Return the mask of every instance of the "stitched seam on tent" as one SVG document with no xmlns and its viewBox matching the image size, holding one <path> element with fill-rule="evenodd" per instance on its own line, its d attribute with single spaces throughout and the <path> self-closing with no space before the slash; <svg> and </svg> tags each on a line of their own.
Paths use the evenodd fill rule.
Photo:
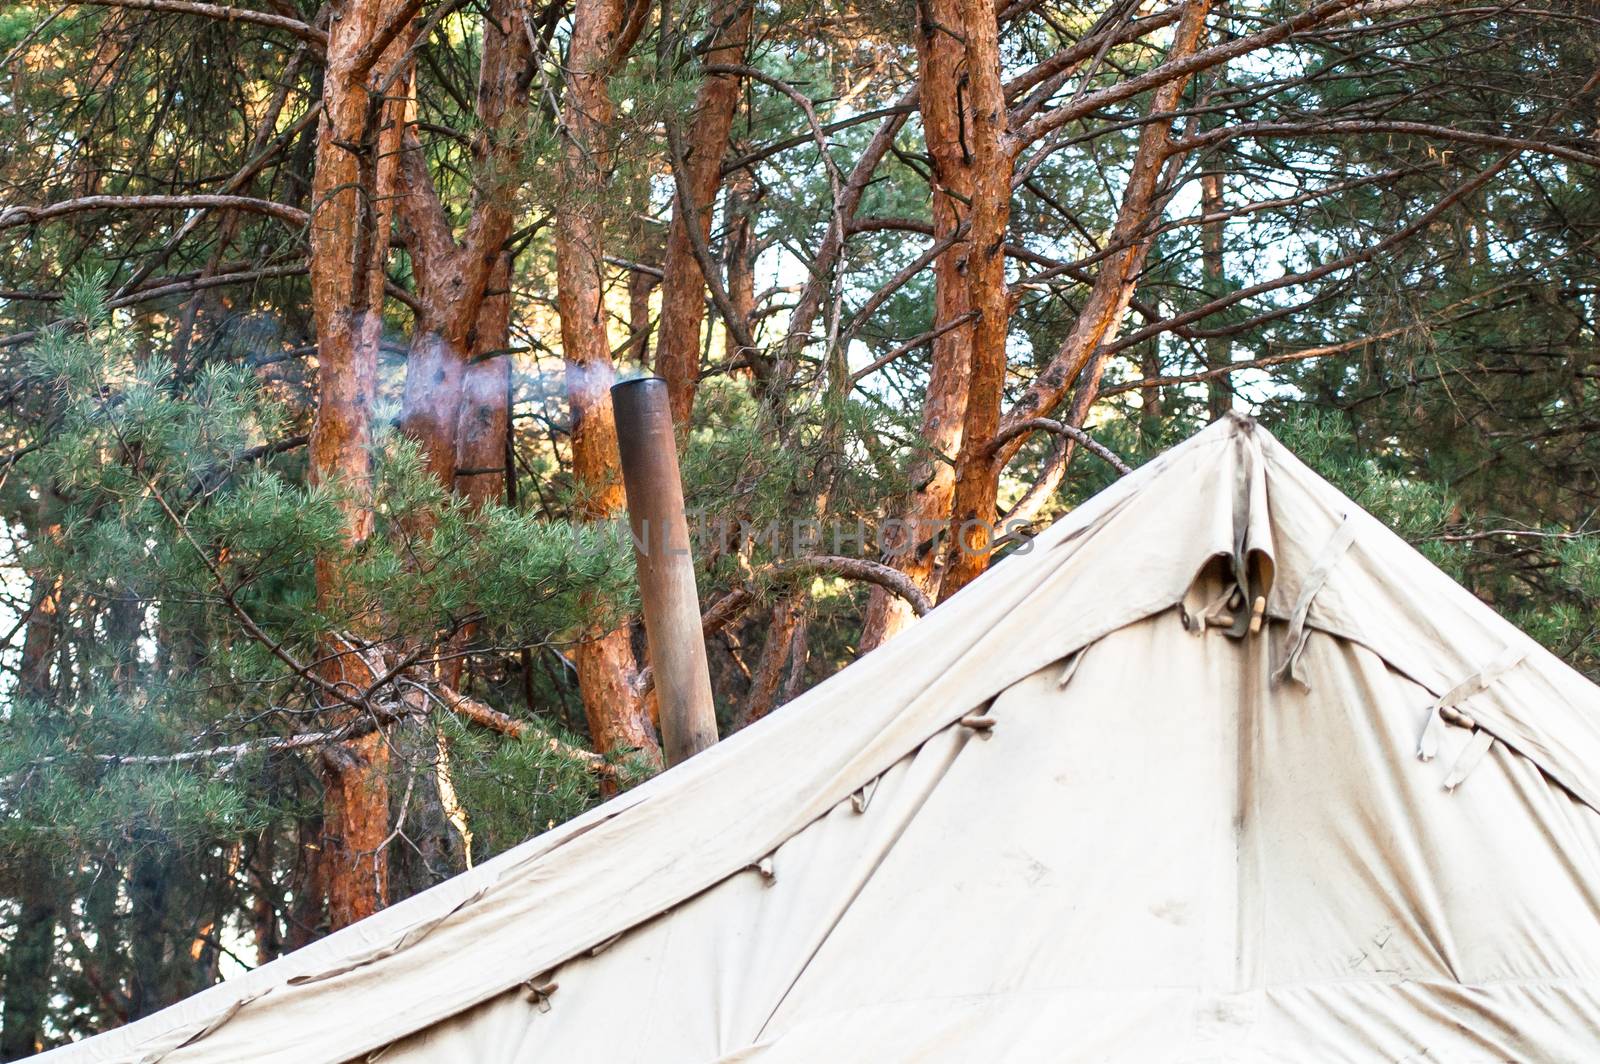
<svg viewBox="0 0 1600 1064">
<path fill-rule="evenodd" d="M 222 1028 L 247 1006 L 281 987 L 300 987 L 336 977 L 388 958 L 414 946 L 451 918 L 485 897 L 513 873 L 527 864 L 542 858 L 643 802 L 634 802 L 588 825 L 536 854 L 507 866 L 481 887 L 458 902 L 441 916 L 412 924 L 385 945 L 364 952 L 354 959 L 337 964 L 334 968 L 300 974 L 234 1000 L 198 1025 L 200 1029 L 188 1034 L 181 1043 L 152 1050 L 142 1048 L 169 1041 L 178 1032 L 170 1028 L 133 1047 L 124 1059 L 134 1064 L 156 1064 L 172 1052 L 199 1042 Z M 491 994 L 465 1008 L 469 1009 L 496 995 Z M 370 1052 L 393 1043 L 391 1041 L 361 1052 Z M 181 1030 L 188 1033 L 196 1025 Z"/>
<path fill-rule="evenodd" d="M 869 869 L 836 914 L 805 959 L 798 967 L 794 976 L 775 1001 L 752 1038 L 752 1042 L 759 1042 L 765 1034 L 768 1026 L 812 963 L 870 884 L 903 838 L 908 828 L 954 767 L 960 756 L 977 740 L 970 734 L 936 779 L 932 781 L 916 804 L 905 813 L 898 829 L 881 849 Z M 986 709 L 1003 691 L 981 703 Z M 939 731 L 961 727 L 958 719 Z M 915 749 L 920 752 L 927 740 Z"/>
<path fill-rule="evenodd" d="M 1313 991 L 1320 988 L 1365 988 L 1388 991 L 1401 987 L 1448 990 L 1491 990 L 1499 988 L 1556 988 L 1583 989 L 1600 995 L 1600 980 L 1563 977 L 1486 979 L 1470 982 L 1456 982 L 1447 978 L 1423 979 L 1397 974 L 1386 978 L 1365 978 L 1355 977 L 1268 983 L 1232 991 L 1208 991 L 1193 983 L 1147 983 L 1134 987 L 1078 982 L 1055 983 L 997 990 L 885 997 L 860 1006 L 827 1014 L 836 1015 L 925 1002 L 983 1001 L 1022 997 L 1034 997 L 1077 991 L 1105 997 L 1123 995 L 1131 990 L 1141 993 L 1189 992 L 1199 997 L 1231 997 L 1286 992 Z"/>
</svg>

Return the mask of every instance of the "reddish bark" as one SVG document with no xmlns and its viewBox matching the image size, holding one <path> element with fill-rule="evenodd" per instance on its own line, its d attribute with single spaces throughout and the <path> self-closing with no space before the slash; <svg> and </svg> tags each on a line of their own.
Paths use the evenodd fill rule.
<svg viewBox="0 0 1600 1064">
<path fill-rule="evenodd" d="M 382 301 L 403 114 L 391 76 L 404 50 L 403 38 L 395 37 L 375 61 L 368 61 L 367 48 L 402 7 L 398 0 L 350 0 L 331 21 L 324 81 L 323 115 L 319 124 L 311 232 L 311 287 L 318 342 L 318 409 L 310 440 L 311 483 L 339 489 L 348 545 L 359 548 L 373 529 L 369 419 L 382 326 Z M 379 730 L 329 750 L 322 761 L 325 790 L 322 849 L 329 922 L 335 930 L 374 912 L 387 901 L 388 758 L 384 735 Z M 366 689 L 375 675 L 344 633 L 331 633 L 325 644 L 324 679 L 356 692 Z M 339 563 L 319 557 L 316 568 L 318 598 L 325 609 L 349 612 Z M 373 94 L 388 80 L 390 99 Z M 356 605 L 352 628 L 363 625 Z M 340 707 L 334 717 L 347 716 L 349 707 Z"/>
<path fill-rule="evenodd" d="M 747 331 L 753 333 L 755 328 L 755 268 L 757 253 L 752 222 L 757 200 L 753 179 L 748 169 L 742 169 L 729 176 L 725 201 L 727 232 L 724 243 L 724 259 L 730 303 L 744 323 Z M 757 352 L 746 352 L 746 372 L 752 371 L 761 361 Z"/>
<path fill-rule="evenodd" d="M 510 344 L 510 256 L 502 252 L 490 276 L 487 294 L 480 305 L 470 361 L 464 372 L 458 425 L 455 483 L 458 492 L 475 507 L 505 498 L 508 467 L 507 443 L 510 415 L 511 359 L 506 352 Z"/>
<path fill-rule="evenodd" d="M 734 731 L 743 728 L 767 715 L 776 705 L 783 681 L 783 670 L 794 655 L 796 636 L 806 605 L 807 592 L 802 588 L 784 593 L 775 606 L 765 634 L 765 642 L 756 668 L 751 676 L 748 693 L 734 723 Z"/>
<path fill-rule="evenodd" d="M 1149 110 L 1155 118 L 1144 125 L 1110 243 L 1123 248 L 1103 261 L 1091 291 L 1066 340 L 1006 419 L 1008 425 L 1049 413 L 1058 404 L 1100 345 L 1115 335 L 1126 312 L 1151 242 L 1146 234 L 1159 203 L 1157 192 L 1164 166 L 1169 157 L 1171 118 L 1187 83 L 1187 75 L 1168 80 L 1155 91 Z M 1166 62 L 1177 62 L 1195 53 L 1202 38 L 1211 0 L 1190 0 L 1178 25 Z M 1002 466 L 1020 444 L 1020 440 L 1002 451 L 994 465 Z"/>
<path fill-rule="evenodd" d="M 989 560 L 990 534 L 996 519 L 995 488 L 989 475 L 991 442 L 999 428 L 1005 378 L 1009 306 L 1006 286 L 1004 245 L 1009 221 L 1012 176 L 1016 147 L 1007 133 L 1006 99 L 1001 77 L 997 17 L 992 0 L 962 0 L 968 80 L 973 109 L 973 185 L 968 279 L 970 308 L 979 315 L 973 325 L 967 400 L 952 505 L 955 529 L 941 586 L 941 599 L 954 593 L 983 571 Z"/>
<path fill-rule="evenodd" d="M 625 360 L 643 364 L 649 361 L 652 329 L 650 302 L 652 293 L 660 281 L 654 274 L 645 270 L 635 269 L 629 273 L 629 342 L 623 356 Z"/>
<path fill-rule="evenodd" d="M 474 510 L 507 497 L 508 470 L 513 459 L 509 448 L 511 360 L 506 352 L 510 342 L 510 255 L 501 253 L 489 279 L 487 294 L 481 303 L 472 340 L 472 355 L 462 374 L 458 424 L 454 434 L 456 451 L 453 473 L 455 489 Z M 462 655 L 477 630 L 475 625 L 461 631 L 456 640 L 456 651 L 440 663 L 439 676 L 447 687 L 458 687 L 467 660 Z"/>
<path fill-rule="evenodd" d="M 983 572 L 991 557 L 980 541 L 996 523 L 996 495 L 1001 471 L 1024 442 L 1020 435 L 997 449 L 989 442 L 1006 429 L 1054 410 L 1100 348 L 1120 329 L 1150 246 L 1148 231 L 1162 207 L 1158 189 L 1170 156 L 1171 116 L 1188 81 L 1187 74 L 1163 82 L 1154 92 L 1149 112 L 1158 117 L 1144 125 L 1110 243 L 1123 248 L 1105 259 L 1070 334 L 1021 399 L 1001 420 L 998 411 L 1005 374 L 1003 325 L 995 346 L 974 355 L 974 378 L 962 455 L 958 463 L 954 521 L 973 523 L 964 548 L 954 550 L 940 591 L 945 598 Z M 1197 52 L 1211 0 L 1190 0 L 1176 30 L 1166 62 L 1181 61 Z M 1085 414 L 1095 395 L 1099 377 L 1084 389 Z M 984 313 L 978 332 L 992 326 L 987 309 L 979 306 Z M 1055 465 L 1051 474 L 1059 479 L 1065 464 Z M 981 243 L 974 220 L 974 244 Z M 974 44 L 969 26 L 969 55 Z M 980 370 L 986 374 L 980 386 Z"/>
<path fill-rule="evenodd" d="M 933 530 L 949 517 L 955 479 L 952 458 L 960 449 L 971 365 L 973 326 L 945 331 L 934 338 L 920 434 L 927 451 L 911 468 L 912 491 L 901 515 L 910 530 L 907 543 L 895 544 L 891 562 L 925 593 L 934 591 L 943 540 Z M 923 0 L 918 38 L 920 106 L 924 136 L 932 168 L 933 237 L 936 243 L 950 237 L 967 219 L 967 207 L 973 197 L 973 160 L 966 147 L 973 139 L 971 107 L 963 107 L 966 60 L 964 44 L 947 30 L 962 23 L 960 0 Z M 966 276 L 972 248 L 970 240 L 958 240 L 935 260 L 934 330 L 967 316 L 972 308 Z M 860 647 L 865 653 L 901 630 L 914 616 L 906 600 L 875 587 L 871 594 Z"/>
<path fill-rule="evenodd" d="M 615 110 L 606 86 L 614 57 L 626 52 L 631 43 L 624 35 L 625 13 L 621 0 L 577 0 L 567 58 L 568 78 L 563 113 L 563 173 L 568 194 L 558 208 L 556 222 L 557 294 L 571 418 L 572 469 L 583 518 L 605 521 L 624 508 L 616 432 L 608 390 L 614 377 L 603 302 L 604 231 L 599 209 L 612 157 L 607 128 Z M 626 623 L 576 646 L 574 657 L 592 740 L 603 754 L 633 748 L 659 762 L 660 752 L 646 711 L 632 689 L 637 666 Z"/>
<path fill-rule="evenodd" d="M 514 196 L 505 182 L 520 160 L 523 142 L 512 122 L 526 104 L 530 47 L 511 0 L 493 0 L 485 18 L 476 114 L 483 126 L 472 142 L 473 161 L 481 184 L 474 190 L 467 229 L 458 243 L 415 136 L 408 130 L 404 160 L 404 193 L 399 203 L 399 217 L 416 278 L 417 315 L 410 349 L 400 425 L 403 431 L 421 445 L 429 472 L 446 488 L 454 486 L 458 457 L 458 429 L 462 426 L 467 361 L 491 280 L 512 227 Z"/>
<path fill-rule="evenodd" d="M 672 416 L 676 426 L 688 425 L 699 375 L 700 334 L 704 316 L 706 281 L 695 254 L 689 225 L 696 225 L 701 242 L 708 240 L 723 162 L 739 100 L 740 78 L 729 74 L 708 74 L 701 83 L 696 99 L 695 117 L 684 153 L 687 192 L 696 213 L 692 221 L 686 217 L 681 200 L 675 199 L 665 258 L 655 370 L 667 382 Z M 711 12 L 715 33 L 704 61 L 709 65 L 742 65 L 751 29 L 753 6 L 752 0 L 721 0 Z"/>
<path fill-rule="evenodd" d="M 510 262 L 503 248 L 512 230 L 514 195 L 505 182 L 521 160 L 523 142 L 514 121 L 526 105 L 531 49 L 512 0 L 493 0 L 485 16 L 476 112 L 482 126 L 471 144 L 478 185 L 474 188 L 466 230 L 458 242 L 413 130 L 408 130 L 404 161 L 405 189 L 397 210 L 416 277 L 416 319 L 409 352 L 400 428 L 421 446 L 428 474 L 444 489 L 459 491 L 477 506 L 502 494 L 505 478 L 510 363 L 504 352 L 509 345 Z M 452 686 L 459 684 L 464 659 L 450 654 L 439 667 L 442 680 Z M 406 522 L 410 536 L 428 535 L 427 522 L 419 517 Z M 458 651 L 472 639 L 471 630 L 459 632 L 454 643 Z"/>
</svg>

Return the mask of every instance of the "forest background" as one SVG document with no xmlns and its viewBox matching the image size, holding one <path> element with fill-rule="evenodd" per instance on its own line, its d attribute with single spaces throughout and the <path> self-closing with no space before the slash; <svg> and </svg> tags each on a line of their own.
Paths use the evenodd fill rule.
<svg viewBox="0 0 1600 1064">
<path fill-rule="evenodd" d="M 1590 676 L 1600 679 L 1596 316 L 1600 292 L 1600 9 L 1582 0 L 255 0 L 27 0 L 0 10 L 0 1060 L 119 1025 L 439 882 L 661 769 L 607 390 L 615 378 L 654 371 L 669 383 L 691 505 L 712 529 L 697 558 L 721 733 L 747 726 L 879 644 L 1113 478 L 1230 410 L 1247 411 L 1478 594 Z M 740 535 L 800 523 L 824 535 Z"/>
</svg>

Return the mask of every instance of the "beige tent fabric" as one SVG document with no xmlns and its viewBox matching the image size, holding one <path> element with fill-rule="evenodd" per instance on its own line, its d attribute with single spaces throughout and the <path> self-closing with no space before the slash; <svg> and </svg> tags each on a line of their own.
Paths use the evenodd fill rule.
<svg viewBox="0 0 1600 1064">
<path fill-rule="evenodd" d="M 1594 1060 L 1600 1053 L 1600 823 L 1594 810 L 1600 750 L 1600 693 L 1452 583 L 1245 419 L 1228 418 L 1114 485 L 892 642 L 756 726 L 566 826 L 343 932 L 140 1022 L 48 1056 L 63 1061 L 343 1061 L 374 1052 L 385 1061 L 946 1059 L 1189 1061 L 1375 1060 Z M 1521 660 L 1452 707 L 1432 705 L 1509 650 Z M 1290 629 L 1298 603 L 1307 635 L 1291 681 L 1271 679 L 1303 637 Z M 992 733 L 954 723 L 992 700 Z M 1270 622 L 1249 636 L 1249 602 L 1265 595 Z M 1416 749 L 1433 716 L 1438 755 L 1422 762 Z"/>
<path fill-rule="evenodd" d="M 383 1064 L 439 1060 L 652 1062 L 872 1060 L 1361 1061 L 1593 1061 L 1600 1044 L 1600 815 L 1549 784 L 1533 764 L 1501 747 L 1454 793 L 1440 785 L 1466 735 L 1451 735 L 1433 764 L 1413 755 L 1430 695 L 1358 645 L 1321 637 L 1309 641 L 1305 664 L 1312 692 L 1270 684 L 1270 640 L 1189 634 L 1171 610 L 1096 642 L 1064 689 L 1054 665 L 1007 689 L 989 711 L 997 723 L 987 739 L 956 725 L 887 774 L 864 815 L 845 802 L 776 851 L 770 886 L 755 872 L 735 877 L 622 939 L 606 952 L 561 966 L 547 1013 L 516 992 L 391 1048 Z"/>
</svg>

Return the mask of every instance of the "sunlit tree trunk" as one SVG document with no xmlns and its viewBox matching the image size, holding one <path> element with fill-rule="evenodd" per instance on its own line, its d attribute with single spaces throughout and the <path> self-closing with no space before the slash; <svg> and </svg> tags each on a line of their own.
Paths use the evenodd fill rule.
<svg viewBox="0 0 1600 1064">
<path fill-rule="evenodd" d="M 1015 147 L 1008 135 L 1006 100 L 1001 78 L 996 7 L 990 0 L 962 0 L 968 84 L 973 103 L 973 175 L 971 249 L 968 261 L 969 304 L 974 315 L 967 400 L 951 510 L 954 531 L 940 588 L 941 598 L 948 597 L 982 572 L 988 562 L 990 535 L 996 520 L 997 473 L 992 471 L 991 444 L 999 427 L 1007 365 L 1006 351 L 1009 317 L 1004 248 L 1009 221 Z"/>
<path fill-rule="evenodd" d="M 404 87 L 395 73 L 406 35 L 390 29 L 404 7 L 398 0 L 352 0 L 339 6 L 330 22 L 313 194 L 316 207 L 311 226 L 311 288 L 318 343 L 318 408 L 310 443 L 311 483 L 339 490 L 348 544 L 359 548 L 373 530 L 370 418 L 383 320 L 384 283 L 401 135 Z M 377 911 L 387 900 L 388 753 L 381 730 L 327 749 L 323 758 L 325 793 L 322 846 L 328 922 L 335 930 Z M 375 680 L 370 657 L 356 649 L 363 632 L 330 632 L 324 647 L 323 679 L 358 694 Z M 359 625 L 362 604 L 348 602 L 341 565 L 321 557 L 316 567 L 318 602 L 335 615 L 353 615 Z M 347 719 L 351 707 L 328 703 L 336 719 Z M 375 56 L 371 49 L 392 33 L 388 46 Z M 374 92 L 387 86 L 384 99 Z"/>
<path fill-rule="evenodd" d="M 510 355 L 510 301 L 511 256 L 501 253 L 489 279 L 488 292 L 479 309 L 471 360 L 465 372 L 457 441 L 456 490 L 476 507 L 505 499 L 511 456 L 508 452 L 512 366 Z"/>
<path fill-rule="evenodd" d="M 398 214 L 416 278 L 418 310 L 408 360 L 400 427 L 421 446 L 430 473 L 443 488 L 454 489 L 466 406 L 472 401 L 464 395 L 470 353 L 505 349 L 505 340 L 488 347 L 474 337 L 485 326 L 500 335 L 509 331 L 509 304 L 498 306 L 487 323 L 480 314 L 504 258 L 504 246 L 513 226 L 514 191 L 510 184 L 521 158 L 523 138 L 516 123 L 526 105 L 530 47 L 512 0 L 493 0 L 485 17 L 476 113 L 480 126 L 471 143 L 474 166 L 482 184 L 474 191 L 466 230 L 458 241 L 413 130 L 407 131 Z M 509 286 L 509 272 L 498 278 L 501 292 Z M 504 375 L 503 363 L 489 373 Z M 503 404 L 503 389 L 493 403 Z"/>
<path fill-rule="evenodd" d="M 509 254 L 501 253 L 488 281 L 488 291 L 479 308 L 470 358 L 464 370 L 455 443 L 454 486 L 474 510 L 505 499 L 514 460 L 509 443 L 512 364 L 507 352 L 510 342 L 510 293 L 511 263 Z M 454 651 L 440 664 L 440 675 L 446 685 L 457 688 L 467 660 L 461 655 L 475 633 L 475 625 L 459 633 Z"/>
<path fill-rule="evenodd" d="M 686 218 L 681 199 L 675 199 L 663 273 L 661 310 L 656 350 L 656 373 L 667 382 L 672 416 L 676 426 L 688 425 L 699 375 L 700 333 L 704 315 L 706 281 L 691 241 L 691 224 L 703 244 L 709 238 L 713 212 L 733 121 L 739 102 L 740 79 L 732 73 L 707 73 L 697 93 L 694 119 L 685 148 L 686 189 L 695 209 L 695 218 Z M 749 0 L 722 0 L 712 9 L 713 39 L 704 59 L 707 65 L 742 65 L 751 30 L 753 3 Z"/>
<path fill-rule="evenodd" d="M 1053 411 L 1103 346 L 1115 337 L 1131 301 L 1151 243 L 1151 230 L 1162 208 L 1161 180 L 1174 163 L 1169 147 L 1170 123 L 1189 78 L 1178 76 L 1155 90 L 1149 110 L 1152 117 L 1143 127 L 1110 243 L 1118 249 L 1103 261 L 1087 299 L 1065 341 L 1003 421 L 998 417 L 999 395 L 1004 383 L 1003 334 L 999 337 L 999 377 L 986 377 L 982 390 L 974 379 L 952 516 L 959 526 L 970 521 L 967 535 L 953 552 L 940 592 L 945 598 L 983 572 L 992 558 L 978 539 L 994 527 L 1000 473 L 1022 444 L 1020 436 L 997 448 L 991 441 L 1006 428 Z M 1193 54 L 1202 40 L 1210 0 L 1190 0 L 1179 23 L 1167 56 L 1169 62 Z M 1098 378 L 1092 369 L 1081 394 L 1085 415 L 1097 392 Z M 974 365 L 994 372 L 994 350 L 986 362 L 975 352 Z M 1056 481 L 1043 486 L 1051 491 L 1066 467 L 1059 463 L 1048 473 Z"/>
<path fill-rule="evenodd" d="M 911 492 L 901 515 L 908 530 L 904 542 L 892 544 L 891 562 L 925 593 L 935 591 L 938 567 L 947 538 L 936 531 L 949 517 L 955 479 L 954 458 L 961 446 L 975 327 L 968 322 L 934 338 L 920 433 L 926 450 L 910 469 Z M 947 239 L 966 221 L 973 194 L 972 117 L 965 88 L 966 56 L 962 42 L 948 30 L 962 23 L 960 0 L 922 0 L 917 38 L 921 91 L 919 98 L 924 138 L 931 164 L 934 241 Z M 967 277 L 972 250 L 970 238 L 958 240 L 935 260 L 934 329 L 942 329 L 971 314 L 971 297 Z M 914 616 L 906 600 L 875 586 L 871 592 L 860 648 L 863 652 L 879 645 L 907 625 Z"/>
<path fill-rule="evenodd" d="M 555 243 L 560 324 L 571 418 L 572 468 L 583 518 L 606 521 L 624 508 L 616 432 L 608 391 L 614 376 L 603 301 L 604 233 L 601 207 L 611 163 L 608 125 L 615 111 L 607 90 L 610 70 L 630 42 L 621 39 L 625 12 L 621 0 L 578 0 L 566 62 L 568 77 L 562 119 L 565 142 L 562 161 L 566 193 L 557 211 Z M 659 748 L 647 712 L 632 689 L 637 667 L 626 622 L 577 645 L 574 658 L 592 740 L 602 753 L 634 749 L 659 762 Z"/>
</svg>

